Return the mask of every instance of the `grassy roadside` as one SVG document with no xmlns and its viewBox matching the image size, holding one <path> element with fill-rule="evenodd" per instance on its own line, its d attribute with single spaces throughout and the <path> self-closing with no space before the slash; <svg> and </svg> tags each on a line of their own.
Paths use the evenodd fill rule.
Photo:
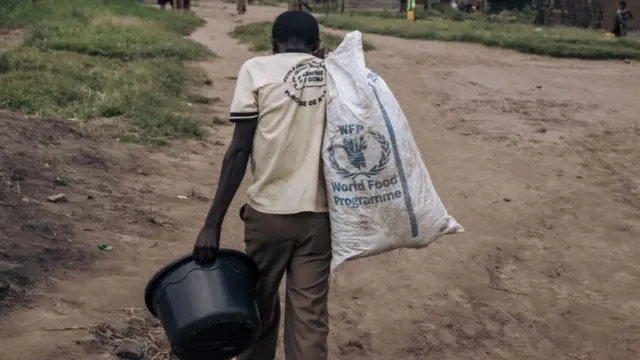
<svg viewBox="0 0 640 360">
<path fill-rule="evenodd" d="M 464 21 L 484 21 L 498 23 L 516 23 L 529 24 L 533 23 L 536 15 L 535 11 L 528 8 L 522 11 L 504 11 L 497 13 L 487 13 L 479 12 L 468 13 L 454 10 L 447 6 L 439 6 L 426 9 L 420 6 L 416 8 L 414 15 L 416 20 L 441 20 Z M 406 12 L 400 12 L 397 10 L 385 10 L 347 9 L 344 14 L 351 16 L 356 15 L 370 17 L 388 19 L 406 19 Z M 330 15 L 343 15 L 335 8 L 328 9 L 326 6 L 319 5 L 314 7 L 314 13 L 318 15 L 327 14 L 327 10 Z"/>
<path fill-rule="evenodd" d="M 318 19 L 324 26 L 347 30 L 359 30 L 363 32 L 412 39 L 475 43 L 493 47 L 499 47 L 527 53 L 557 57 L 597 60 L 614 59 L 640 59 L 640 41 L 629 39 L 608 39 L 602 32 L 578 28 L 560 27 L 538 28 L 532 25 L 519 23 L 516 19 L 512 22 L 493 21 L 489 19 L 463 19 L 459 21 L 439 18 L 411 23 L 404 19 L 389 17 L 384 18 L 371 15 L 358 14 L 344 15 L 331 14 L 330 16 Z"/>
<path fill-rule="evenodd" d="M 238 39 L 244 43 L 251 44 L 251 51 L 268 51 L 272 49 L 270 38 L 271 34 L 272 22 L 256 22 L 258 23 L 253 23 L 236 26 L 230 35 Z M 326 47 L 329 49 L 335 49 L 342 41 L 342 37 L 324 32 L 321 32 L 321 38 L 322 46 Z M 364 39 L 363 46 L 365 51 L 374 49 L 373 45 L 365 40 Z"/>
<path fill-rule="evenodd" d="M 251 5 L 258 6 L 268 6 L 279 7 L 287 4 L 288 0 L 254 0 L 253 4 Z M 231 4 L 236 5 L 236 0 L 224 0 L 224 2 Z"/>
<path fill-rule="evenodd" d="M 142 142 L 159 137 L 203 136 L 197 121 L 180 115 L 191 95 L 187 90 L 199 74 L 185 66 L 185 61 L 202 59 L 211 55 L 208 49 L 183 37 L 201 25 L 203 21 L 192 14 L 171 11 L 163 12 L 133 0 L 23 0 L 9 4 L 0 4 L 0 28 L 26 28 L 25 37 L 21 45 L 0 53 L 0 108 L 20 111 L 30 114 L 90 120 L 96 118 L 128 118 L 139 134 Z"/>
</svg>

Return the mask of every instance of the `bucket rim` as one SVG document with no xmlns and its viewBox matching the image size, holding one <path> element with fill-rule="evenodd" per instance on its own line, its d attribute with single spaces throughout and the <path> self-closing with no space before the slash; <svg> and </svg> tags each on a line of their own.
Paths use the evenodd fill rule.
<svg viewBox="0 0 640 360">
<path fill-rule="evenodd" d="M 144 298 L 145 304 L 149 312 L 156 318 L 157 314 L 153 306 L 153 291 L 157 286 L 157 285 L 164 277 L 168 273 L 173 269 L 193 260 L 192 254 L 186 254 L 175 259 L 161 268 L 161 269 L 154 274 L 147 284 L 144 291 Z M 245 253 L 237 250 L 221 248 L 216 253 L 216 258 L 220 256 L 234 256 L 244 261 L 249 266 L 249 271 L 253 274 L 256 281 L 255 287 L 259 279 L 259 270 L 256 263 Z"/>
</svg>

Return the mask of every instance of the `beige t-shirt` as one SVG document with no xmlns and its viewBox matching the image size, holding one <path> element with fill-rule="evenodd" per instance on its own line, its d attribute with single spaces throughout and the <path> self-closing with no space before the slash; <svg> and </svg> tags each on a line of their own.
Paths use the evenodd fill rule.
<svg viewBox="0 0 640 360">
<path fill-rule="evenodd" d="M 258 119 L 258 124 L 254 139 L 250 165 L 253 176 L 253 181 L 247 192 L 248 204 L 258 211 L 271 214 L 293 214 L 301 212 L 328 212 L 321 156 L 321 150 L 325 121 L 326 107 L 325 103 L 326 83 L 324 61 L 311 55 L 298 53 L 284 53 L 254 58 L 243 64 L 239 72 L 235 92 L 230 111 L 230 120 L 234 122 Z"/>
</svg>

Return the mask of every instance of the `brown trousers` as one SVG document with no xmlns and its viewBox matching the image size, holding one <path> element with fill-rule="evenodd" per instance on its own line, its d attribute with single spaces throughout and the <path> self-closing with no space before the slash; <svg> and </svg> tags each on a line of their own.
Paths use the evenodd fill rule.
<svg viewBox="0 0 640 360">
<path fill-rule="evenodd" d="M 262 213 L 246 205 L 241 211 L 241 216 L 245 223 L 245 240 L 246 252 L 257 264 L 262 275 L 257 287 L 257 298 L 262 324 L 262 332 L 259 339 L 253 347 L 237 358 L 239 360 L 275 360 L 281 311 L 280 297 L 278 291 L 282 278 L 286 272 L 286 294 L 284 312 L 284 347 L 286 360 L 327 360 L 327 341 L 329 326 L 327 303 L 328 298 L 331 252 L 329 213 L 312 213 L 308 212 L 289 215 L 276 215 Z"/>
</svg>

